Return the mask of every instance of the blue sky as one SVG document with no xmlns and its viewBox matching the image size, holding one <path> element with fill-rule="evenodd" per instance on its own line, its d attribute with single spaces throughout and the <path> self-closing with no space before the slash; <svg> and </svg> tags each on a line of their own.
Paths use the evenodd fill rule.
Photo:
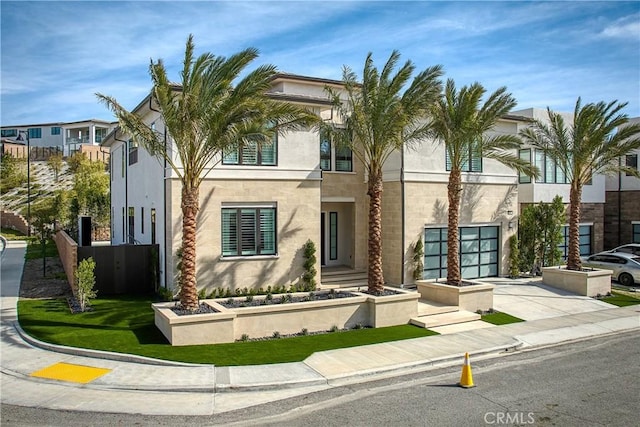
<svg viewBox="0 0 640 427">
<path fill-rule="evenodd" d="M 371 51 L 378 66 L 382 66 L 393 49 L 399 49 L 403 60 L 411 59 L 419 70 L 435 64 L 443 64 L 447 78 L 453 78 L 459 86 L 477 81 L 492 91 L 503 85 L 518 99 L 517 109 L 537 107 L 571 112 L 579 95 L 583 102 L 621 100 L 629 103 L 625 111 L 630 117 L 640 116 L 640 2 L 601 2 L 563 1 L 547 2 L 461 2 L 307 1 L 303 2 L 239 1 L 136 1 L 16 2 L 0 1 L 1 29 L 0 121 L 3 126 L 10 125 L 74 121 L 92 118 L 113 120 L 111 113 L 94 98 L 95 91 L 113 96 L 127 108 L 134 108 L 150 89 L 149 61 L 163 58 L 173 81 L 178 81 L 187 35 L 194 33 L 197 53 L 208 52 L 226 56 L 253 45 L 262 53 L 254 65 L 270 62 L 285 72 L 340 80 L 343 64 L 360 73 L 366 54 Z"/>
</svg>

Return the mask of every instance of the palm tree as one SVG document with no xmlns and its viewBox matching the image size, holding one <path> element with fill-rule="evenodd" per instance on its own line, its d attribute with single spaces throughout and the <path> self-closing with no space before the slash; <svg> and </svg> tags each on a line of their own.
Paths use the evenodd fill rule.
<svg viewBox="0 0 640 427">
<path fill-rule="evenodd" d="M 628 116 L 620 112 L 628 103 L 620 103 L 616 100 L 609 103 L 591 103 L 581 106 L 581 101 L 579 97 L 574 108 L 573 125 L 567 125 L 562 116 L 547 108 L 549 124 L 537 120 L 528 128 L 520 132 L 525 141 L 544 152 L 546 156 L 554 161 L 570 182 L 569 219 L 569 233 L 567 269 L 581 271 L 581 264 L 579 242 L 579 227 L 582 190 L 584 185 L 591 181 L 593 174 L 610 174 L 621 171 L 638 177 L 638 170 L 619 164 L 618 159 L 640 147 L 640 124 L 628 124 Z"/>
<path fill-rule="evenodd" d="M 403 91 L 414 71 L 415 67 L 412 62 L 408 61 L 396 71 L 396 66 L 400 57 L 398 51 L 393 51 L 380 73 L 374 65 L 371 52 L 367 55 L 364 66 L 362 83 L 358 83 L 356 75 L 350 68 L 344 66 L 343 75 L 344 95 L 330 88 L 326 89 L 332 100 L 334 109 L 337 113 L 339 120 L 335 124 L 325 123 L 321 125 L 321 129 L 329 134 L 337 146 L 350 148 L 354 154 L 364 165 L 368 180 L 369 211 L 368 218 L 368 292 L 375 294 L 383 293 L 384 279 L 382 265 L 382 233 L 381 208 L 383 185 L 382 174 L 384 163 L 392 153 L 407 146 L 411 146 L 424 139 L 428 135 L 429 125 L 424 119 L 429 107 L 437 98 L 441 90 L 441 66 L 430 67 L 416 75 L 410 85 Z"/>
<path fill-rule="evenodd" d="M 507 92 L 505 87 L 500 88 L 493 93 L 481 104 L 486 89 L 478 83 L 463 87 L 458 91 L 453 80 L 448 79 L 443 95 L 431 111 L 431 115 L 434 137 L 444 144 L 450 164 L 450 171 L 448 183 L 448 222 L 447 283 L 458 286 L 462 284 L 459 253 L 459 216 L 462 187 L 462 171 L 473 171 L 473 167 L 482 157 L 493 159 L 509 167 L 532 176 L 537 174 L 537 170 L 514 153 L 520 147 L 521 141 L 517 135 L 505 134 L 489 134 L 498 120 L 516 105 L 515 99 Z"/>
<path fill-rule="evenodd" d="M 181 306 L 188 310 L 196 310 L 198 306 L 196 275 L 196 234 L 200 184 L 207 174 L 220 160 L 224 150 L 250 142 L 267 145 L 276 133 L 315 123 L 315 116 L 298 107 L 270 99 L 266 93 L 277 70 L 271 65 L 263 65 L 239 79 L 245 68 L 259 55 L 256 49 L 248 48 L 227 58 L 205 53 L 194 59 L 194 36 L 190 35 L 186 44 L 181 85 L 170 83 L 162 60 L 149 64 L 153 86 L 151 95 L 161 112 L 171 144 L 167 144 L 163 135 L 144 123 L 141 118 L 122 107 L 114 98 L 100 94 L 95 95 L 114 112 L 122 129 L 127 132 L 151 154 L 167 162 L 181 182 L 182 238 L 182 259 L 180 293 Z"/>
</svg>

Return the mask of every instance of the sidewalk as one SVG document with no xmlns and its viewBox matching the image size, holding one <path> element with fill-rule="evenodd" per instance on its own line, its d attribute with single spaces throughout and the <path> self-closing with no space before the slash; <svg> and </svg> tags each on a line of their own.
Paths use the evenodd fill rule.
<svg viewBox="0 0 640 427">
<path fill-rule="evenodd" d="M 443 335 L 315 353 L 303 362 L 255 366 L 227 367 L 181 364 L 87 350 L 77 350 L 40 343 L 22 334 L 17 322 L 16 306 L 24 259 L 25 243 L 9 241 L 2 259 L 1 285 L 1 401 L 6 404 L 56 409 L 160 415 L 210 415 L 325 389 L 345 384 L 422 371 L 442 366 L 461 365 L 465 351 L 476 358 L 514 349 L 555 344 L 572 340 L 640 328 L 640 308 L 636 306 L 621 308 L 596 307 L 594 311 L 543 318 L 520 323 Z M 32 375 L 46 368 L 61 367 L 60 363 L 105 370 L 85 383 L 44 379 Z"/>
</svg>

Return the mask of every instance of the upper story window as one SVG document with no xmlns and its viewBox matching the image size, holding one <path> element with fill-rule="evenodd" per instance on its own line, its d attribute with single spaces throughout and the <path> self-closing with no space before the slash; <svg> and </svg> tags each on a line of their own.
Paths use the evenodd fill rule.
<svg viewBox="0 0 640 427">
<path fill-rule="evenodd" d="M 61 127 L 55 126 L 53 127 L 51 127 L 51 135 L 61 135 Z"/>
<path fill-rule="evenodd" d="M 29 128 L 28 130 L 28 134 L 30 139 L 38 138 L 42 138 L 42 129 L 40 128 Z"/>
<path fill-rule="evenodd" d="M 530 164 L 531 164 L 531 149 L 521 149 L 519 152 L 519 156 L 521 160 L 525 161 Z M 519 175 L 519 183 L 531 183 L 531 177 L 524 173 L 525 172 L 520 172 Z"/>
<path fill-rule="evenodd" d="M 471 146 L 468 153 L 465 152 L 461 167 L 461 172 L 482 172 L 482 156 L 474 146 Z M 446 167 L 446 171 L 451 171 L 451 160 L 448 151 L 446 151 L 445 159 Z"/>
<path fill-rule="evenodd" d="M 541 150 L 535 148 L 534 155 L 535 166 L 539 168 L 541 175 L 536 180 L 537 183 L 546 183 L 567 184 L 569 181 L 561 167 Z"/>
<path fill-rule="evenodd" d="M 17 129 L 2 129 L 1 132 L 1 137 L 17 137 L 18 134 Z"/>
<path fill-rule="evenodd" d="M 226 207 L 222 209 L 222 257 L 238 256 L 276 255 L 276 208 L 271 206 L 263 207 Z"/>
<path fill-rule="evenodd" d="M 97 143 L 101 143 L 104 138 L 106 137 L 108 128 L 96 128 L 95 131 L 95 142 Z"/>
<path fill-rule="evenodd" d="M 129 158 L 128 164 L 131 165 L 137 163 L 138 159 L 138 144 L 134 139 L 130 139 L 128 142 L 128 160 Z"/>
<path fill-rule="evenodd" d="M 320 169 L 324 171 L 329 171 L 334 170 L 338 172 L 353 172 L 353 151 L 348 147 L 332 148 L 330 137 L 324 133 L 321 133 L 320 138 Z"/>
<path fill-rule="evenodd" d="M 244 165 L 267 166 L 273 166 L 277 165 L 277 136 L 274 136 L 273 140 L 269 143 L 259 143 L 255 141 L 250 141 L 244 144 L 240 149 L 234 148 L 225 151 L 223 155 L 223 165 Z"/>
<path fill-rule="evenodd" d="M 633 154 L 631 155 L 626 155 L 625 165 L 636 170 L 638 170 L 638 156 L 637 154 Z M 629 173 L 625 173 L 626 177 L 631 175 Z"/>
</svg>

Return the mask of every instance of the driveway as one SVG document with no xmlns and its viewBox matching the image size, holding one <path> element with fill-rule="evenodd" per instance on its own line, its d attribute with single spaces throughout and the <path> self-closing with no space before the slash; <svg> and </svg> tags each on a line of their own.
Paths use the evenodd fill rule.
<svg viewBox="0 0 640 427">
<path fill-rule="evenodd" d="M 517 317 L 527 321 L 561 316 L 601 310 L 616 307 L 610 304 L 587 297 L 578 295 L 542 284 L 541 278 L 524 279 L 489 278 L 482 280 L 496 285 L 494 292 L 494 309 Z"/>
</svg>

